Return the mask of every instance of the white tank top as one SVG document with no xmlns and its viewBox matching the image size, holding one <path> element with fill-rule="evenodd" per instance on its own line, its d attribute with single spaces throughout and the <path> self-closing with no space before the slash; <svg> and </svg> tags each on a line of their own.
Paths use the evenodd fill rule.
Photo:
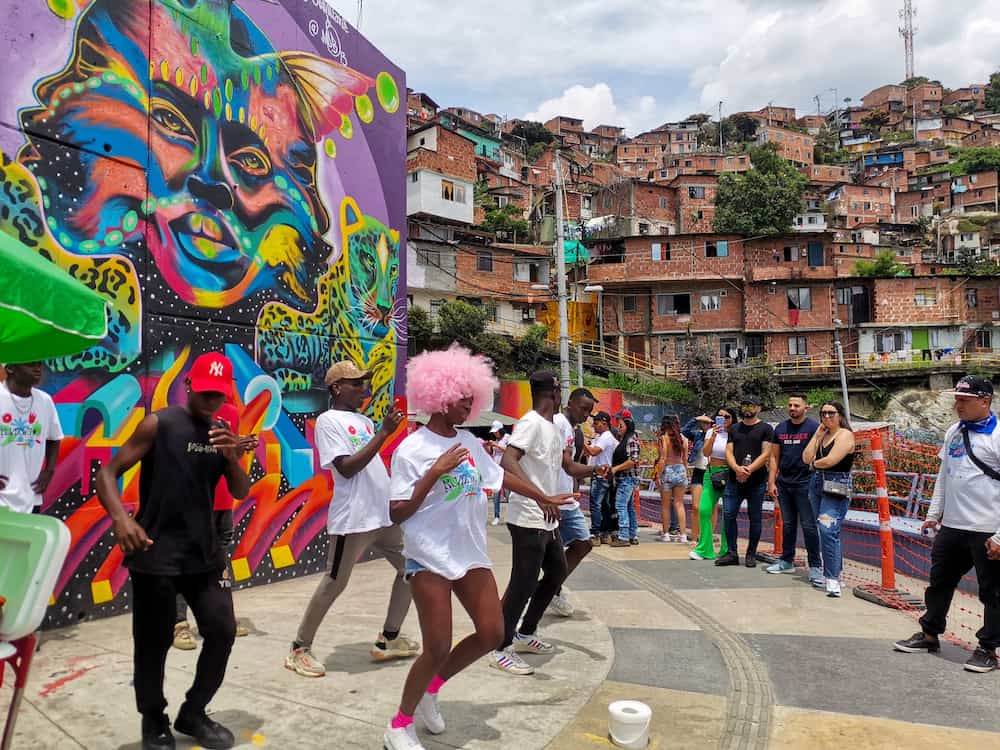
<svg viewBox="0 0 1000 750">
<path fill-rule="evenodd" d="M 711 458 L 725 461 L 726 457 L 726 448 L 728 441 L 728 434 L 724 432 L 718 432 L 713 429 L 713 444 L 711 454 Z"/>
</svg>

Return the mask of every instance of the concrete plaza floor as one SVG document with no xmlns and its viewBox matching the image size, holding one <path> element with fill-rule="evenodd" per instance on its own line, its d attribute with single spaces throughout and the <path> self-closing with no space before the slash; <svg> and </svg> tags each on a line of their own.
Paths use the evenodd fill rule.
<svg viewBox="0 0 1000 750">
<path fill-rule="evenodd" d="M 638 548 L 596 548 L 566 585 L 578 611 L 572 618 L 545 617 L 540 633 L 557 646 L 554 655 L 525 657 L 538 668 L 534 676 L 514 677 L 489 668 L 484 659 L 444 686 L 440 703 L 449 728 L 439 737 L 420 734 L 427 748 L 576 750 L 607 747 L 607 705 L 616 699 L 638 699 L 653 707 L 650 748 L 852 748 L 1000 748 L 1000 715 L 996 710 L 1000 674 L 974 675 L 961 670 L 967 652 L 947 644 L 938 656 L 893 653 L 890 642 L 916 630 L 912 616 L 881 608 L 849 595 L 835 601 L 809 586 L 801 574 L 773 576 L 758 569 L 726 568 L 688 560 L 685 546 L 654 542 L 650 531 L 642 531 Z M 305 679 L 283 668 L 283 661 L 302 612 L 317 582 L 314 576 L 236 592 L 237 615 L 252 633 L 236 642 L 226 682 L 210 708 L 213 717 L 232 728 L 244 748 L 380 748 L 383 727 L 396 708 L 408 663 L 374 664 L 367 651 L 380 626 L 392 576 L 384 560 L 357 567 L 348 590 L 325 620 L 313 650 L 329 669 L 324 679 Z M 14 748 L 138 750 L 139 723 L 131 686 L 130 617 L 120 616 L 47 633 L 35 661 L 15 737 Z M 198 652 L 170 651 L 166 693 L 174 712 L 189 684 Z M 501 592 L 509 574 L 510 539 L 502 526 L 490 530 L 491 549 Z M 456 639 L 472 627 L 456 601 L 454 614 Z M 415 613 L 411 612 L 404 631 L 417 636 Z M 0 692 L 0 711 L 7 711 L 8 682 Z M 178 748 L 194 747 L 179 737 Z"/>
</svg>

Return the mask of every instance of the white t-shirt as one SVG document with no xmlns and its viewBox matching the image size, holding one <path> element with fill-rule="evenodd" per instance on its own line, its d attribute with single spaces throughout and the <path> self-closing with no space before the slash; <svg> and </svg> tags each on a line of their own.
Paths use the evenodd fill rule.
<svg viewBox="0 0 1000 750">
<path fill-rule="evenodd" d="M 571 453 L 575 447 L 575 431 L 567 417 L 561 412 L 554 415 L 553 423 L 559 431 L 562 441 L 563 449 L 570 449 Z M 558 493 L 572 493 L 574 489 L 574 480 L 570 475 L 560 468 L 559 473 Z M 580 507 L 579 502 L 573 502 L 559 507 L 564 511 L 574 510 Z"/>
<path fill-rule="evenodd" d="M 590 465 L 596 466 L 611 465 L 613 452 L 618 447 L 618 443 L 610 429 L 597 436 L 593 442 L 593 446 L 601 448 L 601 453 L 596 456 L 591 457 Z"/>
<path fill-rule="evenodd" d="M 503 449 L 509 444 L 510 438 L 509 434 L 505 433 L 504 434 L 499 441 L 494 441 L 498 448 L 491 449 L 490 454 L 495 463 L 499 465 L 502 459 L 504 451 Z"/>
<path fill-rule="evenodd" d="M 557 494 L 560 484 L 561 464 L 564 442 L 556 425 L 533 410 L 527 413 L 515 424 L 509 446 L 524 451 L 519 463 L 527 477 L 540 489 L 548 495 Z M 558 527 L 558 521 L 547 522 L 536 500 L 511 492 L 506 517 L 507 523 L 526 528 L 553 530 Z"/>
<path fill-rule="evenodd" d="M 46 441 L 64 438 L 55 406 L 50 396 L 40 389 L 32 388 L 30 397 L 22 397 L 12 394 L 4 383 L 0 383 L 0 474 L 8 478 L 4 489 L 0 491 L 0 505 L 18 512 L 31 513 L 33 507 L 42 503 L 42 496 L 34 492 L 31 486 L 39 476 L 44 464 Z"/>
<path fill-rule="evenodd" d="M 959 424 L 955 424 L 946 431 L 943 445 L 939 455 L 942 461 L 935 490 L 935 499 L 939 494 L 943 504 L 942 525 L 952 528 L 993 534 L 1000 530 L 1000 483 L 985 475 L 967 456 Z M 1000 426 L 996 426 L 992 434 L 969 432 L 970 443 L 977 458 L 990 467 L 1000 471 Z"/>
<path fill-rule="evenodd" d="M 388 495 L 389 489 L 389 477 L 381 457 L 377 455 L 360 471 L 350 478 L 343 477 L 334 467 L 334 460 L 341 456 L 349 456 L 358 452 L 373 438 L 375 431 L 373 421 L 359 413 L 330 409 L 316 418 L 315 437 L 321 466 L 333 473 L 334 483 L 333 496 L 329 506 L 327 528 L 329 535 L 341 535 L 374 530 L 392 525 L 389 515 Z"/>
<path fill-rule="evenodd" d="M 503 482 L 504 471 L 488 456 L 478 439 L 465 430 L 459 430 L 456 437 L 445 437 L 425 428 L 406 437 L 395 450 L 392 460 L 391 500 L 409 500 L 418 480 L 427 474 L 437 459 L 454 445 L 459 444 L 468 450 L 468 459 L 436 482 L 415 514 L 401 524 L 405 557 L 450 580 L 460 579 L 472 568 L 492 568 L 487 551 L 485 512 L 487 502 L 484 490 L 499 491 Z"/>
</svg>

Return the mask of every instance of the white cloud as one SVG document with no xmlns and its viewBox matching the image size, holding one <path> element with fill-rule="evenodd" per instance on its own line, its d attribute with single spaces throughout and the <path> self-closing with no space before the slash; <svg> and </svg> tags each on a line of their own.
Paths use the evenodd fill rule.
<svg viewBox="0 0 1000 750">
<path fill-rule="evenodd" d="M 554 0 L 543 4 L 535 0 L 469 0 L 443 10 L 439 0 L 370 0 L 365 5 L 363 33 L 407 71 L 410 79 L 445 106 L 463 105 L 511 115 L 528 110 L 550 112 L 555 103 L 576 107 L 576 116 L 617 121 L 637 129 L 680 118 L 696 111 L 714 112 L 721 98 L 726 112 L 762 107 L 769 101 L 814 113 L 814 96 L 821 92 L 824 111 L 834 106 L 832 88 L 856 101 L 870 88 L 903 79 L 903 52 L 898 30 L 898 0 Z M 1000 28 L 993 0 L 918 0 L 917 70 L 953 88 L 984 80 L 1000 63 Z M 355 0 L 331 0 L 351 20 L 357 9 Z"/>
<path fill-rule="evenodd" d="M 602 82 L 589 87 L 581 85 L 575 85 L 565 90 L 561 96 L 543 101 L 535 110 L 524 115 L 524 119 L 535 120 L 543 122 L 557 115 L 563 115 L 583 119 L 585 128 L 590 129 L 603 124 L 619 125 L 625 127 L 631 134 L 661 124 L 656 121 L 658 107 L 656 100 L 653 96 L 642 96 L 635 99 L 630 107 L 623 110 L 616 104 L 614 95 L 610 86 Z"/>
</svg>

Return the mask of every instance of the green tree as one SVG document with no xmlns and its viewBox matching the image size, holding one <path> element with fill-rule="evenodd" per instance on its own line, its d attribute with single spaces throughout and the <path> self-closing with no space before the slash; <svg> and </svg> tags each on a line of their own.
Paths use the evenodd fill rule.
<svg viewBox="0 0 1000 750">
<path fill-rule="evenodd" d="M 547 338 L 548 330 L 545 325 L 535 324 L 528 327 L 520 339 L 515 342 L 511 353 L 513 365 L 520 371 L 530 373 L 538 369 L 545 357 L 545 343 Z"/>
<path fill-rule="evenodd" d="M 952 176 L 958 176 L 1000 169 L 1000 147 L 994 146 L 958 148 L 956 158 L 949 166 Z"/>
<path fill-rule="evenodd" d="M 922 84 L 929 83 L 935 83 L 939 86 L 941 86 L 940 81 L 936 81 L 924 76 L 914 76 L 903 81 L 900 85 L 904 86 L 907 90 L 912 89 Z"/>
<path fill-rule="evenodd" d="M 993 260 L 980 254 L 974 249 L 966 247 L 959 250 L 956 259 L 957 267 L 957 271 L 960 275 L 981 276 L 993 276 L 1000 275 L 1000 264 Z"/>
<path fill-rule="evenodd" d="M 523 138 L 529 148 L 537 143 L 548 144 L 555 140 L 555 135 L 550 131 L 546 129 L 542 123 L 533 121 L 520 121 L 512 130 L 512 135 Z"/>
<path fill-rule="evenodd" d="M 477 180 L 474 184 L 474 205 L 488 209 L 496 206 L 496 204 L 489 192 L 489 183 L 485 180 Z"/>
<path fill-rule="evenodd" d="M 476 339 L 473 349 L 478 352 L 488 357 L 493 361 L 495 368 L 498 372 L 506 372 L 510 371 L 511 361 L 512 345 L 509 339 L 503 335 L 491 333 L 482 333 Z"/>
<path fill-rule="evenodd" d="M 408 353 L 412 355 L 418 354 L 430 348 L 431 343 L 434 332 L 434 326 L 428 311 L 411 304 L 407 312 Z"/>
<path fill-rule="evenodd" d="M 440 334 L 446 343 L 457 342 L 471 349 L 475 348 L 478 337 L 485 332 L 486 320 L 486 313 L 483 309 L 462 300 L 454 300 L 444 303 L 440 308 L 438 314 L 438 326 Z"/>
<path fill-rule="evenodd" d="M 751 235 L 774 235 L 790 231 L 795 216 L 802 211 L 804 193 L 809 181 L 788 162 L 777 155 L 774 143 L 765 145 L 748 149 L 754 167 L 745 173 L 725 173 L 720 175 L 717 188 L 716 209 L 713 226 L 715 232 Z"/>
<path fill-rule="evenodd" d="M 537 161 L 547 149 L 547 144 L 541 142 L 537 142 L 528 147 L 526 155 L 526 158 L 529 163 L 533 163 Z"/>
<path fill-rule="evenodd" d="M 990 75 L 989 82 L 985 91 L 985 108 L 992 112 L 1000 112 L 1000 71 L 996 71 Z"/>
<path fill-rule="evenodd" d="M 910 275 L 910 270 L 905 264 L 897 263 L 893 250 L 885 250 L 878 253 L 872 261 L 858 260 L 854 267 L 854 275 L 859 277 L 886 278 Z"/>
<path fill-rule="evenodd" d="M 742 142 L 752 141 L 756 136 L 759 124 L 756 119 L 746 114 L 740 113 L 727 118 L 737 139 Z"/>
<path fill-rule="evenodd" d="M 741 393 L 742 379 L 736 375 L 740 371 L 720 366 L 713 350 L 706 347 L 689 345 L 686 349 L 681 361 L 686 373 L 683 383 L 695 394 L 698 410 L 704 411 L 717 409 L 722 406 L 734 403 Z"/>
<path fill-rule="evenodd" d="M 770 409 L 778 405 L 781 395 L 781 388 L 775 367 L 764 360 L 751 360 L 745 367 L 736 370 L 741 375 L 740 396 L 755 396 L 760 399 L 763 408 Z"/>
<path fill-rule="evenodd" d="M 807 393 L 807 401 L 810 406 L 814 407 L 818 407 L 823 404 L 841 400 L 843 396 L 837 391 L 830 388 L 817 387 L 809 390 Z"/>
<path fill-rule="evenodd" d="M 883 128 L 888 126 L 889 122 L 889 117 L 887 113 L 881 110 L 876 110 L 871 112 L 861 119 L 860 124 L 865 130 L 871 133 L 878 133 Z"/>
<path fill-rule="evenodd" d="M 480 226 L 485 230 L 490 232 L 525 236 L 529 229 L 529 222 L 522 217 L 522 210 L 513 205 L 509 204 L 501 208 L 494 206 L 486 211 L 484 219 Z"/>
</svg>

